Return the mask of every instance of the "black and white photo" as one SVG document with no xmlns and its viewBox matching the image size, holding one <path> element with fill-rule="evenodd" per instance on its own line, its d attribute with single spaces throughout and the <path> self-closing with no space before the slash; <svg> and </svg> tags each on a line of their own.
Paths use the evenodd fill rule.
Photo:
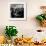
<svg viewBox="0 0 46 46">
<path fill-rule="evenodd" d="M 10 10 L 9 8 L 10 12 L 10 16 L 11 20 L 25 20 L 26 18 L 26 7 L 25 3 L 16 3 L 12 2 L 14 3 L 10 3 Z"/>
</svg>

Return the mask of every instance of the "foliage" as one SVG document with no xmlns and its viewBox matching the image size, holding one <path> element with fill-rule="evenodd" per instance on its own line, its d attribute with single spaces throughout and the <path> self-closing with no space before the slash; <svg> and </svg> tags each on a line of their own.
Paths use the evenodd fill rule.
<svg viewBox="0 0 46 46">
<path fill-rule="evenodd" d="M 43 14 L 36 16 L 36 19 L 40 21 L 46 20 L 46 14 Z"/>
<path fill-rule="evenodd" d="M 7 37 L 8 36 L 10 39 L 12 36 L 16 36 L 18 32 L 15 26 L 6 26 L 6 27 L 5 31 L 6 29 L 5 33 Z"/>
</svg>

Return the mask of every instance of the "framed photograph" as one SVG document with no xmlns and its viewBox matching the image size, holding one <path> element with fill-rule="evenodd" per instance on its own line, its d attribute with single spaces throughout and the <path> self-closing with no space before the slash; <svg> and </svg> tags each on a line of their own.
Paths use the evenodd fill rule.
<svg viewBox="0 0 46 46">
<path fill-rule="evenodd" d="M 9 5 L 9 16 L 10 20 L 26 20 L 26 3 L 24 2 L 10 2 Z"/>
</svg>

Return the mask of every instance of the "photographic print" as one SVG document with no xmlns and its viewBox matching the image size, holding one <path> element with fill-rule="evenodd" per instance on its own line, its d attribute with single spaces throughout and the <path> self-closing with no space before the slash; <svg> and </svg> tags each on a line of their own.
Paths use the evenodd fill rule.
<svg viewBox="0 0 46 46">
<path fill-rule="evenodd" d="M 9 8 L 10 14 L 10 20 L 26 20 L 26 4 L 23 2 L 24 3 L 20 2 L 16 2 L 18 3 L 13 2 L 9 4 L 10 6 L 10 10 Z"/>
</svg>

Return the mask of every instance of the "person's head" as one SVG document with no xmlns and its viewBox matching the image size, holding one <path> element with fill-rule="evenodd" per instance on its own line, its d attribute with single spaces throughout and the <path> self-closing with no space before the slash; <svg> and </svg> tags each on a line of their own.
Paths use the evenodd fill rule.
<svg viewBox="0 0 46 46">
<path fill-rule="evenodd" d="M 45 15 L 46 13 L 46 6 L 40 6 L 40 8 Z"/>
</svg>

